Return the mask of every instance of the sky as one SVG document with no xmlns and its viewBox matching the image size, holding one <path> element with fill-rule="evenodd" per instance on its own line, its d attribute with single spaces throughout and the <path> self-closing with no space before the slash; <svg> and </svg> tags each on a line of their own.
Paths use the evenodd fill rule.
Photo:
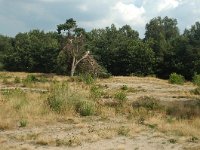
<svg viewBox="0 0 200 150">
<path fill-rule="evenodd" d="M 118 27 L 128 24 L 135 30 L 136 30 L 140 33 L 140 37 L 144 37 L 145 29 L 145 25 L 153 18 L 159 16 L 163 17 L 167 16 L 172 18 L 176 18 L 178 22 L 178 26 L 181 32 L 186 28 L 188 28 L 196 22 L 200 20 L 200 0 L 0 0 L 0 34 L 14 37 L 17 33 L 22 32 L 27 32 L 34 29 L 38 29 L 46 31 L 56 31 L 57 25 L 63 23 L 70 18 L 74 18 L 79 26 L 84 28 L 88 31 L 95 28 L 104 28 L 113 24 L 114 24 Z"/>
</svg>

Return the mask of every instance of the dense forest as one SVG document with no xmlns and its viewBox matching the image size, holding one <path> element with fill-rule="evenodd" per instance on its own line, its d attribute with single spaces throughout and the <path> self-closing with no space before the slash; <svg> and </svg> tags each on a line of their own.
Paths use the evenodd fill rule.
<svg viewBox="0 0 200 150">
<path fill-rule="evenodd" d="M 82 51 L 90 51 L 90 52 L 101 66 L 109 73 L 113 75 L 138 75 L 142 76 L 151 75 L 155 75 L 162 78 L 167 78 L 171 73 L 175 72 L 182 75 L 188 80 L 192 78 L 195 73 L 200 74 L 200 24 L 198 21 L 188 29 L 187 29 L 181 34 L 177 25 L 178 24 L 176 19 L 167 17 L 162 18 L 160 17 L 155 17 L 146 24 L 144 39 L 141 39 L 138 32 L 127 25 L 118 28 L 113 24 L 109 27 L 101 29 L 94 29 L 88 32 L 81 28 L 77 27 L 76 22 L 72 19 L 67 20 L 66 23 L 57 26 L 57 32 L 51 32 L 45 33 L 44 31 L 36 30 L 32 30 L 26 33 L 18 33 L 14 38 L 0 35 L 0 56 L 1 70 L 14 71 L 36 72 L 64 74 L 69 75 L 72 62 L 72 58 L 68 55 L 69 51 L 65 49 L 75 47 L 75 45 L 66 47 L 67 39 L 72 36 L 76 38 L 81 33 L 82 38 L 81 43 L 76 41 L 76 45 L 80 44 Z M 73 24 L 68 24 L 70 20 Z"/>
</svg>

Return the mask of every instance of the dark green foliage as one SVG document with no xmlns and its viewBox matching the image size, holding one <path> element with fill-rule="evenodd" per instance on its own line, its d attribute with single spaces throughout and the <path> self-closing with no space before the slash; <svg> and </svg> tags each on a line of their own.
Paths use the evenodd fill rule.
<svg viewBox="0 0 200 150">
<path fill-rule="evenodd" d="M 128 75 L 132 73 L 145 75 L 153 73 L 153 68 L 155 60 L 154 54 L 153 50 L 149 47 L 147 42 L 143 42 L 139 39 L 138 32 L 132 29 L 130 26 L 126 25 L 121 28 L 117 29 L 114 24 L 110 26 L 112 27 L 108 27 L 105 29 L 92 30 L 92 31 L 88 33 L 88 48 L 95 54 L 96 58 L 106 69 L 114 75 Z"/>
<path fill-rule="evenodd" d="M 177 26 L 177 20 L 166 16 L 165 18 L 157 17 L 158 18 L 153 18 L 150 22 L 146 24 L 145 41 L 146 41 L 150 42 L 150 46 L 153 50 L 155 52 L 156 60 L 155 73 L 162 77 L 166 77 L 168 73 L 168 70 L 165 70 L 165 66 L 168 66 L 168 64 L 166 64 L 165 55 L 167 55 L 172 49 L 172 41 L 179 36 L 179 30 Z"/>
<path fill-rule="evenodd" d="M 185 80 L 184 76 L 174 73 L 172 73 L 169 78 L 169 82 L 172 84 L 180 84 L 180 85 L 184 84 Z"/>
<path fill-rule="evenodd" d="M 21 33 L 17 34 L 14 40 L 12 49 L 6 51 L 5 55 L 4 53 L 3 61 L 5 69 L 11 71 L 19 71 L 38 72 L 51 72 L 55 71 L 56 67 L 56 58 L 59 52 L 59 48 L 58 37 L 55 33 L 45 33 L 42 31 L 36 30 L 34 30 L 27 33 Z"/>
<path fill-rule="evenodd" d="M 5 53 L 13 51 L 14 47 L 13 46 L 14 40 L 13 38 L 1 35 L 0 36 L 0 70 L 2 71 L 4 68 L 4 63 L 3 59 L 5 55 Z"/>
<path fill-rule="evenodd" d="M 77 60 L 88 50 L 103 68 L 105 68 L 105 72 L 98 74 L 98 77 L 105 78 L 110 77 L 110 75 L 131 75 L 144 76 L 154 74 L 159 77 L 168 78 L 171 73 L 175 72 L 184 76 L 186 79 L 191 80 L 194 74 L 200 74 L 200 22 L 197 22 L 188 29 L 187 28 L 181 36 L 177 24 L 177 19 L 166 17 L 162 18 L 158 17 L 152 19 L 146 25 L 145 39 L 140 39 L 138 32 L 127 25 L 118 28 L 113 24 L 109 27 L 101 29 L 94 29 L 89 32 L 85 32 L 83 28 L 78 28 L 76 22 L 73 18 L 66 20 L 66 22 L 57 26 L 58 33 L 51 32 L 47 33 L 38 30 L 34 30 L 24 33 L 19 33 L 13 38 L 0 35 L 0 70 L 35 72 L 44 72 L 49 73 L 54 72 L 61 74 L 69 75 L 72 67 L 72 52 L 78 44 L 81 53 L 77 55 Z M 67 47 L 66 42 L 68 38 L 74 38 L 84 34 L 80 40 L 74 40 L 75 42 Z M 198 76 L 195 76 L 195 82 L 198 86 Z M 81 73 L 78 67 L 76 73 Z"/>
</svg>

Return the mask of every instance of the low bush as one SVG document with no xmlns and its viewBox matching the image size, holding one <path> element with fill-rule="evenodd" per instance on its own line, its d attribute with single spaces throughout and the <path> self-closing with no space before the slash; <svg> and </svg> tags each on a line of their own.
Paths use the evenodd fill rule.
<svg viewBox="0 0 200 150">
<path fill-rule="evenodd" d="M 195 74 L 193 78 L 193 83 L 198 86 L 200 86 L 200 75 L 199 74 Z"/>
<path fill-rule="evenodd" d="M 143 97 L 141 97 L 136 101 L 132 103 L 133 108 L 138 108 L 142 107 L 148 110 L 157 110 L 161 108 L 162 107 L 159 100 L 154 98 L 155 97 L 151 97 L 145 96 Z"/>
<path fill-rule="evenodd" d="M 98 86 L 97 85 L 93 85 L 92 87 L 91 85 L 90 92 L 90 97 L 95 100 L 99 99 L 103 94 L 103 93 L 102 89 Z"/>
<path fill-rule="evenodd" d="M 174 73 L 172 73 L 171 75 L 170 73 L 169 82 L 172 84 L 180 84 L 180 85 L 184 84 L 185 80 L 184 76 Z"/>
<path fill-rule="evenodd" d="M 200 100 L 195 100 L 193 101 L 185 103 L 187 102 L 173 102 L 167 106 L 166 107 L 166 114 L 179 119 L 190 119 L 196 117 L 200 115 Z"/>
<path fill-rule="evenodd" d="M 39 81 L 39 79 L 34 75 L 31 74 L 27 75 L 27 76 L 24 80 L 25 83 L 33 83 Z"/>
<path fill-rule="evenodd" d="M 58 113 L 61 113 L 65 111 L 67 107 L 67 102 L 69 99 L 69 97 L 68 92 L 69 94 L 68 84 L 66 83 L 54 83 L 51 87 L 50 91 L 50 95 L 48 97 L 46 103 L 50 108 L 52 110 Z"/>
<path fill-rule="evenodd" d="M 79 74 L 79 79 L 86 84 L 89 84 L 87 85 L 92 84 L 95 82 L 95 78 L 90 74 L 81 74 L 80 76 Z"/>
<path fill-rule="evenodd" d="M 127 96 L 125 92 L 124 91 L 120 91 L 116 93 L 115 92 L 114 98 L 117 100 L 120 105 L 123 105 L 127 100 Z"/>
<path fill-rule="evenodd" d="M 128 86 L 127 85 L 123 85 L 121 88 L 121 90 L 128 90 Z"/>
<path fill-rule="evenodd" d="M 78 95 L 80 94 L 76 92 L 78 91 L 72 91 L 69 87 L 67 82 L 63 82 L 65 83 L 55 83 L 51 86 L 50 93 L 46 101 L 45 102 L 48 107 L 53 111 L 60 114 L 64 113 L 69 110 L 73 110 L 73 111 L 78 113 L 82 116 L 89 116 L 94 114 L 95 112 L 95 103 L 91 101 L 88 100 L 88 101 L 84 99 L 85 97 Z"/>
<path fill-rule="evenodd" d="M 22 119 L 21 121 L 20 119 L 19 126 L 20 127 L 26 127 L 28 123 L 28 121 L 24 119 Z"/>
<path fill-rule="evenodd" d="M 79 101 L 78 103 L 77 101 L 75 108 L 76 106 L 76 111 L 82 116 L 89 116 L 94 115 L 95 111 L 95 104 L 93 102 L 89 101 Z"/>
</svg>

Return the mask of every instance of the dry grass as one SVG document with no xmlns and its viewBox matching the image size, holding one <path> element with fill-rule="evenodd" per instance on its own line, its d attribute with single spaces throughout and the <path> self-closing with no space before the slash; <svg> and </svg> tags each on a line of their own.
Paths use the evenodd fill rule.
<svg viewBox="0 0 200 150">
<path fill-rule="evenodd" d="M 45 102 L 48 96 L 48 93 L 32 92 L 24 91 L 20 89 L 20 85 L 18 85 L 18 89 L 14 90 L 5 90 L 0 93 L 0 130 L 2 130 L 14 128 L 19 127 L 19 122 L 23 119 L 27 120 L 28 124 L 29 127 L 37 125 L 41 125 L 45 123 L 54 123 L 61 118 L 67 118 L 75 115 L 73 110 L 69 110 L 63 115 L 57 114 L 51 111 L 45 104 Z M 71 90 L 75 93 L 79 93 L 80 95 L 84 95 L 84 97 L 87 97 L 88 93 L 87 88 L 83 88 L 83 84 L 71 83 L 70 84 Z M 29 87 L 32 87 L 40 89 L 45 89 L 49 90 L 52 85 L 54 85 L 54 83 L 48 82 L 37 82 L 35 83 L 30 83 Z M 28 74 L 26 73 L 0 73 L 0 75 L 3 79 L 4 76 L 9 76 L 10 82 L 14 82 L 13 78 L 17 76 L 21 78 L 22 80 L 26 78 Z M 55 82 L 68 80 L 68 77 L 63 77 L 57 76 L 55 77 L 51 77 L 51 81 L 60 80 Z M 34 74 L 35 76 L 39 76 L 41 74 Z"/>
<path fill-rule="evenodd" d="M 160 115 L 161 116 L 156 116 L 152 117 L 147 120 L 147 123 L 152 125 L 156 125 L 156 127 L 158 130 L 167 134 L 172 134 L 178 136 L 187 136 L 200 137 L 200 118 L 198 118 L 190 120 L 178 120 L 174 119 L 170 120 L 170 118 L 167 119 Z"/>
<path fill-rule="evenodd" d="M 189 119 L 176 118 L 176 116 L 168 116 L 164 109 L 155 107 L 149 109 L 145 107 L 137 108 L 133 108 L 133 103 L 138 100 L 142 102 L 141 97 L 153 97 L 165 102 L 180 100 L 194 100 L 200 97 L 189 92 L 196 87 L 190 83 L 186 83 L 182 86 L 178 85 L 170 85 L 167 81 L 151 77 L 140 78 L 138 77 L 113 77 L 109 79 L 98 79 L 95 84 L 101 91 L 100 95 L 91 95 L 100 93 L 91 93 L 91 89 L 93 85 L 87 85 L 82 82 L 76 81 L 71 81 L 69 77 L 61 76 L 38 74 L 32 74 L 39 79 L 43 79 L 45 81 L 31 82 L 28 84 L 14 83 L 14 78 L 18 77 L 22 80 L 27 78 L 28 73 L 22 73 L 2 72 L 0 75 L 0 88 L 3 87 L 17 86 L 19 88 L 14 90 L 0 91 L 0 131 L 5 130 L 22 128 L 20 122 L 25 121 L 24 129 L 25 128 L 45 127 L 43 126 L 63 123 L 73 125 L 68 128 L 62 129 L 66 132 L 73 132 L 74 127 L 78 133 L 71 136 L 64 136 L 61 138 L 57 138 L 44 134 L 38 133 L 34 133 L 23 135 L 16 135 L 14 139 L 20 141 L 31 141 L 37 145 L 64 146 L 78 146 L 84 143 L 90 143 L 98 141 L 102 139 L 111 139 L 117 136 L 122 136 L 133 137 L 143 131 L 151 129 L 163 133 L 178 136 L 195 137 L 200 138 L 200 119 L 197 115 Z M 77 109 L 77 104 L 75 103 L 69 106 L 65 107 L 65 111 L 57 112 L 50 108 L 47 104 L 47 100 L 52 94 L 52 89 L 56 84 L 60 84 L 67 83 L 69 90 L 59 93 L 59 88 L 57 94 L 65 100 L 71 98 L 75 101 L 83 101 L 92 102 L 95 108 L 92 114 L 94 118 L 101 118 L 98 120 L 93 122 L 91 118 L 83 117 L 80 114 Z M 115 93 L 123 91 L 127 98 L 122 105 L 115 105 L 116 101 Z M 23 86 L 48 90 L 48 92 L 38 92 L 24 91 L 19 87 Z M 4 143 L 7 139 L 0 137 L 0 143 Z M 123 85 L 127 86 L 127 89 L 122 89 Z M 9 83 L 3 83 L 6 78 Z M 88 119 L 90 121 L 84 121 L 84 119 Z M 71 94 L 66 94 L 65 92 L 69 92 Z M 94 122 L 94 126 L 90 125 Z"/>
</svg>

